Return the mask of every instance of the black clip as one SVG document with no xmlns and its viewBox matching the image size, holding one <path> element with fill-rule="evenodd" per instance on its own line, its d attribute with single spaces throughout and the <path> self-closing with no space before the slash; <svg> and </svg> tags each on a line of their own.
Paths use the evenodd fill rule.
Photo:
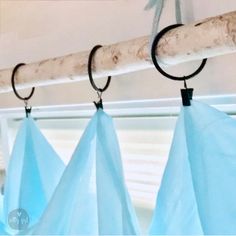
<svg viewBox="0 0 236 236">
<path fill-rule="evenodd" d="M 99 100 L 100 101 L 96 102 L 95 101 L 93 102 L 97 110 L 99 109 L 103 109 L 102 93 L 102 92 L 103 91 L 98 91 L 100 92 L 97 92 Z"/>
<path fill-rule="evenodd" d="M 199 68 L 192 73 L 188 75 L 184 76 L 177 76 L 171 75 L 165 72 L 160 66 L 156 56 L 156 52 L 158 47 L 158 44 L 163 35 L 174 28 L 182 26 L 182 24 L 174 24 L 176 25 L 171 25 L 165 28 L 158 33 L 155 37 L 152 44 L 151 51 L 151 55 L 153 63 L 157 70 L 164 76 L 168 78 L 173 80 L 184 81 L 185 87 L 185 89 L 181 89 L 181 93 L 183 106 L 189 106 L 191 105 L 190 101 L 192 98 L 193 93 L 193 89 L 191 88 L 187 88 L 185 80 L 189 79 L 195 76 L 201 72 L 204 67 L 206 63 L 207 59 L 203 59 Z"/>
<path fill-rule="evenodd" d="M 193 94 L 193 90 L 195 89 L 191 88 L 187 88 L 186 80 L 184 80 L 184 87 L 186 88 L 182 89 L 181 88 L 181 92 L 182 102 L 183 106 L 191 106 L 191 104 L 190 100 L 192 100 Z"/>
<path fill-rule="evenodd" d="M 102 88 L 97 87 L 94 81 L 92 74 L 92 62 L 93 56 L 97 50 L 98 49 L 102 47 L 101 45 L 96 45 L 91 51 L 89 55 L 88 64 L 88 72 L 89 80 L 91 84 L 94 89 L 95 90 L 96 90 L 98 95 L 99 101 L 97 102 L 94 101 L 95 107 L 96 105 L 97 111 L 100 107 L 100 109 L 103 109 L 102 97 L 102 93 L 109 87 L 111 80 L 111 76 L 108 76 L 107 81 L 104 87 Z"/>
<path fill-rule="evenodd" d="M 100 100 L 97 102 L 93 101 L 95 102 L 93 102 L 97 110 L 99 109 L 103 109 L 103 105 L 101 97 Z"/>
<path fill-rule="evenodd" d="M 28 100 L 26 99 L 24 100 L 25 106 L 25 113 L 27 118 L 29 117 L 27 116 L 31 113 L 32 107 L 30 106 L 28 106 Z"/>
<path fill-rule="evenodd" d="M 28 115 L 31 113 L 32 107 L 29 107 L 25 106 L 25 110 L 26 116 L 28 119 Z"/>
<path fill-rule="evenodd" d="M 13 90 L 17 98 L 19 98 L 19 99 L 24 101 L 25 105 L 25 111 L 27 119 L 28 117 L 28 116 L 31 112 L 32 107 L 29 107 L 28 105 L 28 101 L 33 95 L 35 90 L 34 86 L 32 89 L 30 93 L 27 97 L 22 97 L 17 91 L 15 87 L 15 75 L 19 67 L 26 65 L 23 63 L 19 63 L 21 64 L 18 64 L 14 67 L 11 78 L 11 82 Z"/>
</svg>

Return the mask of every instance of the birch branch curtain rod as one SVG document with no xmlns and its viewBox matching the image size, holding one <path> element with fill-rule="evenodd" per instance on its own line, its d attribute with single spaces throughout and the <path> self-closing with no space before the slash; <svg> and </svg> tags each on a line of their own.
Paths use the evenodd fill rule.
<svg viewBox="0 0 236 236">
<path fill-rule="evenodd" d="M 235 11 L 218 16 L 209 18 L 187 25 L 182 26 L 172 30 L 163 36 L 159 43 L 156 53 L 158 53 L 158 58 L 163 64 L 170 65 L 178 64 L 184 62 L 217 56 L 236 52 L 236 11 Z M 29 88 L 35 86 L 44 86 L 53 84 L 66 83 L 88 79 L 87 70 L 87 64 L 89 51 L 84 51 L 60 57 L 44 60 L 40 62 L 28 64 L 20 69 L 16 76 L 16 83 L 17 89 Z M 141 70 L 153 67 L 150 56 L 149 49 L 149 37 L 145 36 L 128 41 L 121 42 L 111 45 L 105 46 L 98 50 L 94 58 L 93 69 L 95 78 L 104 77 L 108 75 L 112 76 Z M 0 70 L 0 93 L 12 91 L 11 80 L 12 69 Z"/>
</svg>

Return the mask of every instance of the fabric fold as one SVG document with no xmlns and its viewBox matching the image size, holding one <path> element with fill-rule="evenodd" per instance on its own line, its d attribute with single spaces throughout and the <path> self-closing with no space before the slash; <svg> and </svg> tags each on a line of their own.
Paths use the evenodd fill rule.
<svg viewBox="0 0 236 236">
<path fill-rule="evenodd" d="M 36 224 L 44 211 L 61 177 L 65 167 L 63 162 L 56 153 L 37 127 L 33 119 L 30 116 L 24 119 L 17 134 L 10 160 L 6 174 L 6 180 L 4 186 L 3 215 L 3 224 L 5 225 L 5 229 L 8 233 L 13 234 L 24 231 Z"/>
<path fill-rule="evenodd" d="M 71 235 L 129 235 L 133 235 L 139 232 L 136 216 L 133 208 L 125 185 L 119 147 L 112 120 L 101 108 L 95 114 L 89 123 L 74 153 L 48 206 L 39 223 L 33 230 L 33 234 L 46 235 L 50 234 Z"/>
<path fill-rule="evenodd" d="M 233 187 L 236 181 L 236 148 L 235 144 L 236 134 L 236 121 L 232 118 L 221 112 L 209 106 L 193 100 L 190 107 L 183 107 L 177 122 L 169 157 L 157 198 L 156 207 L 150 229 L 150 234 L 207 234 L 236 234 L 235 214 L 236 210 L 235 200 L 236 198 L 236 191 Z"/>
</svg>

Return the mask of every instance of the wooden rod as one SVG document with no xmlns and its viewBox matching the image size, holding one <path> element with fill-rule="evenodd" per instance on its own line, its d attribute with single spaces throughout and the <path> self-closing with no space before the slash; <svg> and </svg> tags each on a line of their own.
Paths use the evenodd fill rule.
<svg viewBox="0 0 236 236">
<path fill-rule="evenodd" d="M 176 28 L 166 33 L 160 41 L 157 50 L 158 58 L 161 63 L 168 66 L 185 62 L 236 52 L 236 11 L 199 21 L 191 24 Z M 34 86 L 44 86 L 52 84 L 66 83 L 76 81 L 87 79 L 87 63 L 89 51 L 84 52 L 80 52 L 60 57 L 44 60 L 40 62 L 27 64 L 26 66 L 20 68 L 16 76 L 16 83 L 18 89 L 26 88 Z M 133 40 L 122 42 L 111 45 L 105 46 L 98 50 L 94 58 L 94 78 L 104 77 L 108 75 L 112 76 L 141 70 L 153 67 L 149 54 L 149 37 L 145 36 Z M 10 80 L 12 71 L 12 67 L 11 69 L 0 70 L 0 92 L 7 92 L 12 90 Z M 28 63 L 22 58 L 22 62 Z"/>
</svg>

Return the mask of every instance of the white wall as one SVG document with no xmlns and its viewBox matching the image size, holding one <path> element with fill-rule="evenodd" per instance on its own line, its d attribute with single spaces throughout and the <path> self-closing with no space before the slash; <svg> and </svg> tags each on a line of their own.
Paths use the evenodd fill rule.
<svg viewBox="0 0 236 236">
<path fill-rule="evenodd" d="M 111 0 L 43 1 L 0 0 L 0 69 L 11 67 L 20 62 L 28 63 L 51 57 L 59 56 L 83 50 L 88 50 L 96 44 L 109 44 L 149 34 L 151 30 L 153 11 L 143 11 L 148 0 Z M 110 88 L 104 95 L 104 101 L 110 101 L 140 99 L 153 99 L 179 96 L 179 87 L 183 87 L 181 83 L 170 81 L 162 77 L 153 69 L 114 77 Z M 236 93 L 235 77 L 236 73 L 234 66 L 236 54 L 209 59 L 206 67 L 198 77 L 189 82 L 195 89 L 195 95 L 222 94 Z M 77 83 L 47 87 L 37 89 L 31 104 L 35 106 L 44 105 L 73 104 L 83 102 L 89 102 L 94 99 L 96 95 L 87 81 Z M 230 11 L 236 10 L 236 0 L 207 0 L 182 0 L 184 20 L 186 22 L 220 14 Z M 167 0 L 161 23 L 161 27 L 174 23 L 174 0 Z M 22 103 L 15 98 L 13 93 L 0 94 L 0 108 L 22 106 Z M 200 62 L 194 62 L 175 67 L 169 71 L 181 74 L 188 71 L 192 71 Z"/>
</svg>

